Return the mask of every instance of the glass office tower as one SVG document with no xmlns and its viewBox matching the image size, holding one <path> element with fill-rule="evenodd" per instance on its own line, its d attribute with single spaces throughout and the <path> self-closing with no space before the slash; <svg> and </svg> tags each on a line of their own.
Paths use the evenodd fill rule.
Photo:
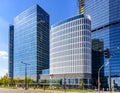
<svg viewBox="0 0 120 93">
<path fill-rule="evenodd" d="M 63 85 L 66 81 L 66 85 L 72 88 L 77 86 L 78 88 L 80 83 L 83 80 L 85 84 L 85 86 L 89 86 L 90 85 L 91 77 L 91 23 L 90 19 L 86 16 L 82 15 L 78 15 L 67 19 L 61 22 L 56 24 L 51 27 L 50 38 L 50 75 L 52 75 L 52 78 L 62 80 Z"/>
<path fill-rule="evenodd" d="M 9 27 L 9 60 L 7 61 L 9 61 L 8 65 L 9 69 L 9 77 L 12 78 L 13 78 L 13 72 L 14 58 L 14 27 L 15 26 L 11 25 Z"/>
<path fill-rule="evenodd" d="M 117 49 L 118 46 L 120 46 L 120 0 L 84 0 L 84 13 L 90 15 L 92 19 L 92 38 L 93 40 L 97 40 L 101 42 L 103 42 L 103 50 L 107 49 L 105 48 L 110 48 L 110 53 L 113 55 L 111 59 L 110 58 L 111 74 L 112 81 L 111 79 L 112 85 L 112 87 L 120 87 L 120 61 L 120 50 Z M 104 76 L 108 78 L 108 66 L 106 66 L 102 69 L 104 69 L 104 73 L 102 73 L 103 75 Z M 99 67 L 103 64 L 102 60 L 100 60 L 96 58 L 96 60 L 99 60 L 100 64 L 98 67 Z M 104 82 L 100 84 L 104 87 L 106 86 Z M 93 60 L 93 65 L 96 64 L 97 61 Z M 93 73 L 95 71 L 98 71 L 98 68 L 94 69 Z M 104 62 L 107 62 L 107 60 L 108 59 L 104 58 Z M 101 58 L 103 56 L 102 54 Z M 94 53 L 93 56 L 94 58 Z M 96 47 L 98 47 L 97 45 Z M 103 81 L 102 79 L 101 81 Z"/>
<path fill-rule="evenodd" d="M 78 0 L 79 12 L 79 14 L 84 14 L 84 0 Z"/>
<path fill-rule="evenodd" d="M 39 74 L 43 73 L 42 72 L 42 70 L 50 68 L 49 67 L 49 15 L 38 5 L 34 5 L 23 12 L 17 16 L 14 20 L 14 78 L 19 78 L 24 79 L 25 75 L 25 68 L 27 69 L 27 76 L 28 76 L 34 80 L 36 80 L 35 81 L 39 79 Z M 25 65 L 26 63 L 27 65 L 27 67 L 25 67 Z M 25 64 L 23 64 L 24 62 Z"/>
</svg>

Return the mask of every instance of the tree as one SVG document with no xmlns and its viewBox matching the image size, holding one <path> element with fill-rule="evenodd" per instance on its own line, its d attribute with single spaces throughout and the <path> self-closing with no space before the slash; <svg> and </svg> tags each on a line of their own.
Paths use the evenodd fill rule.
<svg viewBox="0 0 120 93">
<path fill-rule="evenodd" d="M 59 88 L 60 80 L 56 80 L 56 84 L 57 88 Z"/>
<path fill-rule="evenodd" d="M 31 85 L 33 84 L 33 80 L 29 77 L 27 77 L 27 83 Z"/>
<path fill-rule="evenodd" d="M 2 85 L 2 81 L 0 77 L 0 85 Z"/>
<path fill-rule="evenodd" d="M 49 80 L 45 80 L 45 84 L 48 85 L 49 85 L 50 81 Z"/>
<path fill-rule="evenodd" d="M 0 82 L 1 80 L 1 84 L 5 85 L 3 86 L 8 86 L 10 83 L 10 77 L 9 79 L 8 75 L 5 75 L 1 78 Z"/>
<path fill-rule="evenodd" d="M 80 88 L 83 89 L 84 87 L 84 83 L 85 85 L 84 80 L 80 80 Z"/>
<path fill-rule="evenodd" d="M 15 83 L 14 79 L 10 78 L 9 79 L 9 85 L 11 85 L 15 84 Z"/>
<path fill-rule="evenodd" d="M 15 85 L 16 84 L 20 83 L 20 78 L 17 78 L 13 81 L 15 81 Z"/>
<path fill-rule="evenodd" d="M 19 86 L 19 82 L 20 84 L 21 82 L 20 78 L 17 78 L 13 80 L 17 88 Z"/>
</svg>

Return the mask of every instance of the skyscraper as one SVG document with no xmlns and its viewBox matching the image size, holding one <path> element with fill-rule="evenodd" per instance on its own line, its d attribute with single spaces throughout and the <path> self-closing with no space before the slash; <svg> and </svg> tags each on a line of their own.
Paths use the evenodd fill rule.
<svg viewBox="0 0 120 93">
<path fill-rule="evenodd" d="M 56 24 L 51 27 L 50 38 L 50 73 L 53 77 L 54 78 L 61 80 L 62 80 L 63 85 L 66 81 L 66 85 L 71 86 L 71 88 L 79 87 L 80 82 L 82 81 L 84 82 L 86 87 L 91 85 L 91 47 L 91 22 L 89 18 L 89 17 L 83 15 L 79 15 L 67 19 L 61 22 Z"/>
<path fill-rule="evenodd" d="M 42 70 L 50 68 L 49 67 L 49 15 L 38 5 L 34 5 L 23 12 L 16 17 L 15 16 L 14 23 L 14 68 L 13 73 L 14 73 L 13 77 L 15 78 L 19 78 L 24 79 L 25 75 L 25 68 L 27 69 L 27 76 L 28 76 L 34 80 L 36 80 L 35 81 L 39 79 L 39 74 L 43 73 L 42 72 Z M 27 67 L 25 67 L 26 66 L 22 63 L 28 64 Z"/>
<path fill-rule="evenodd" d="M 79 12 L 79 14 L 84 14 L 84 0 L 78 0 Z"/>
<path fill-rule="evenodd" d="M 9 77 L 12 78 L 13 78 L 13 72 L 14 58 L 14 27 L 15 26 L 11 25 L 9 27 Z"/>
<path fill-rule="evenodd" d="M 120 50 L 117 49 L 118 46 L 120 46 L 120 0 L 84 0 L 84 13 L 90 15 L 92 20 L 92 38 L 93 40 L 97 40 L 101 42 L 103 42 L 103 50 L 107 49 L 105 48 L 110 48 L 110 53 L 113 55 L 111 59 L 110 60 L 111 74 L 111 78 L 112 86 L 120 86 L 120 82 L 118 82 L 120 79 L 120 62 L 120 54 L 119 52 Z M 108 66 L 104 66 L 103 70 L 104 70 L 103 76 L 107 78 L 108 78 L 109 75 L 108 70 Z M 98 59 L 95 60 L 99 60 L 100 64 L 98 67 L 100 67 L 102 65 L 103 61 Z M 94 60 L 92 61 L 93 65 L 96 64 L 96 61 Z M 101 83 L 101 86 L 105 86 L 105 82 Z M 104 62 L 108 61 L 106 60 L 108 59 L 104 58 Z M 95 70 L 98 71 L 98 68 Z M 98 47 L 98 49 L 97 52 L 99 49 Z M 102 79 L 101 81 L 103 81 Z M 94 55 L 93 56 L 94 58 Z"/>
</svg>

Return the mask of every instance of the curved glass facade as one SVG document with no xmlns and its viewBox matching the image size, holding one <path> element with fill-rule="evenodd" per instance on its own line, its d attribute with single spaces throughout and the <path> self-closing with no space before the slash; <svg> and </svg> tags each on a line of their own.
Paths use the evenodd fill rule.
<svg viewBox="0 0 120 93">
<path fill-rule="evenodd" d="M 119 56 L 120 58 L 120 53 L 117 51 L 120 51 L 120 50 L 117 49 L 118 46 L 120 46 L 120 0 L 84 0 L 84 8 L 85 14 L 89 14 L 91 16 L 92 20 L 92 39 L 94 40 L 96 39 L 103 42 L 103 50 L 107 49 L 105 48 L 110 48 L 110 51 L 112 55 L 115 55 L 110 59 L 111 73 L 112 81 L 112 86 L 120 86 L 120 82 L 118 82 L 120 79 L 120 62 Z M 97 59 L 92 61 L 93 65 L 96 64 L 96 60 L 98 60 L 100 61 L 99 65 L 100 63 L 99 68 L 103 62 L 106 62 L 108 60 L 105 58 L 103 59 L 103 56 L 105 55 L 102 55 L 98 58 L 97 57 L 95 58 Z M 103 70 L 102 76 L 108 77 L 108 66 L 105 66 Z M 104 80 L 100 80 L 104 82 L 102 83 L 101 83 L 104 88 L 105 85 Z M 93 72 L 98 71 L 98 67 L 95 71 Z M 100 58 L 102 58 L 102 60 L 101 60 L 98 59 Z M 97 82 L 97 78 L 96 76 L 96 80 Z M 98 47 L 97 45 L 96 47 Z M 97 73 L 96 74 L 97 76 Z"/>
<path fill-rule="evenodd" d="M 49 15 L 41 8 L 37 5 L 34 5 L 17 16 L 14 21 L 14 56 L 14 78 L 20 77 L 18 78 L 24 78 L 25 74 L 25 65 L 20 62 L 23 62 L 27 64 L 31 64 L 29 65 L 27 65 L 27 76 L 28 76 L 35 80 L 38 80 L 39 76 L 39 74 L 42 74 L 42 70 L 50 68 L 49 67 Z"/>
<path fill-rule="evenodd" d="M 88 18 L 83 16 L 84 15 L 80 15 L 73 17 L 61 22 L 56 25 L 55 25 L 51 28 L 50 37 L 50 74 L 52 74 L 57 77 L 57 75 L 68 75 L 68 78 L 71 78 L 70 74 L 72 75 L 77 74 L 82 75 L 78 77 L 84 79 L 91 79 L 91 31 L 91 22 Z M 78 78 L 77 76 L 73 78 Z"/>
</svg>

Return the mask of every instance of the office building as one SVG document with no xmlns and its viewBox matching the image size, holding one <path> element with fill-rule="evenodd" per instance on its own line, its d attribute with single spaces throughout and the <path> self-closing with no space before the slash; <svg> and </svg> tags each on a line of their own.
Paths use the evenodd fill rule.
<svg viewBox="0 0 120 93">
<path fill-rule="evenodd" d="M 81 81 L 84 81 L 86 87 L 91 85 L 91 22 L 89 18 L 89 16 L 79 15 L 67 19 L 54 25 L 51 27 L 50 36 L 50 76 L 55 79 L 57 80 L 61 80 L 63 85 L 64 85 L 65 82 L 66 86 L 68 86 L 72 88 L 77 86 L 78 88 L 79 86 Z"/>
<path fill-rule="evenodd" d="M 15 17 L 14 22 L 14 64 L 13 77 L 16 78 L 24 79 L 25 77 L 25 69 L 27 69 L 26 72 L 27 72 L 27 76 L 31 78 L 35 81 L 39 80 L 39 74 L 43 73 L 42 72 L 42 70 L 50 68 L 49 67 L 49 17 L 48 13 L 47 13 L 38 5 L 34 5 L 21 13 L 17 16 Z"/>
<path fill-rule="evenodd" d="M 93 40 L 97 40 L 104 43 L 102 43 L 103 47 L 103 51 L 104 50 L 108 48 L 110 49 L 110 53 L 113 55 L 110 59 L 111 75 L 111 79 L 112 87 L 120 87 L 120 61 L 119 63 L 120 59 L 120 50 L 116 48 L 119 46 L 120 46 L 120 0 L 84 0 L 84 13 L 90 15 L 92 20 L 91 22 L 92 30 L 92 38 Z M 103 64 L 103 60 L 105 64 L 106 61 L 107 63 L 107 59 L 102 57 L 104 55 L 102 55 L 99 57 L 103 59 L 97 59 L 92 61 L 93 66 L 97 61 L 95 60 L 99 60 L 100 63 L 97 64 L 100 64 L 96 70 L 93 68 L 93 72 L 98 71 L 99 67 Z M 103 71 L 104 69 L 104 72 L 100 74 L 103 76 L 107 79 L 108 79 L 109 73 L 108 66 L 104 66 Z M 101 87 L 107 87 L 105 83 L 107 82 L 102 82 L 104 83 L 101 83 Z M 96 79 L 95 83 L 97 80 L 97 72 L 96 74 Z M 105 80 L 103 80 L 101 79 L 101 82 Z M 98 51 L 100 48 L 97 49 L 97 50 Z M 100 47 L 98 46 L 96 46 L 96 47 Z M 93 56 L 94 58 L 94 53 Z M 94 47 L 95 49 L 95 45 Z M 109 85 L 109 82 L 108 83 Z M 97 84 L 96 85 L 97 87 Z"/>
<path fill-rule="evenodd" d="M 11 25 L 9 27 L 9 60 L 7 61 L 9 61 L 8 65 L 9 71 L 9 77 L 12 78 L 13 78 L 13 72 L 14 58 L 14 27 L 15 26 Z"/>
</svg>

